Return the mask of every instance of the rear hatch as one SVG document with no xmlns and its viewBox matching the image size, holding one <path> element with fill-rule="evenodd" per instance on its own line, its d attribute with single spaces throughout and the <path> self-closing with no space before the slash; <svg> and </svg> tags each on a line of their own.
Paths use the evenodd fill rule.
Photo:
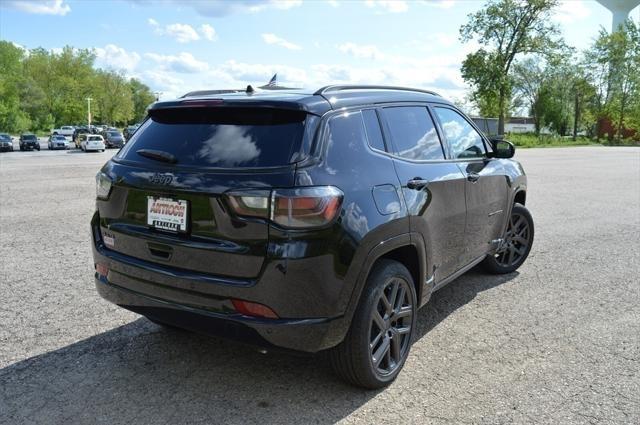
<svg viewBox="0 0 640 425">
<path fill-rule="evenodd" d="M 301 158 L 310 120 L 305 112 L 271 108 L 223 107 L 177 107 L 150 111 L 150 116 L 125 146 L 102 170 L 113 182 L 108 200 L 98 201 L 102 236 L 107 248 L 135 258 L 185 270 L 233 278 L 250 279 L 259 276 L 267 251 L 269 225 L 266 216 L 240 217 L 234 212 L 238 205 L 232 205 L 233 194 L 239 191 L 251 202 L 244 207 L 267 211 L 271 187 L 290 187 L 294 184 L 295 162 Z"/>
</svg>

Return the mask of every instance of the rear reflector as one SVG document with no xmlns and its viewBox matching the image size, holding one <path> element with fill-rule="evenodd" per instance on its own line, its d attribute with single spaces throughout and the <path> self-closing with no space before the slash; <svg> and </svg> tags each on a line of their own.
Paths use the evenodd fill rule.
<svg viewBox="0 0 640 425">
<path fill-rule="evenodd" d="M 267 306 L 257 303 L 235 299 L 231 299 L 232 303 L 236 311 L 241 314 L 246 316 L 276 319 L 278 318 L 277 314 Z"/>
<path fill-rule="evenodd" d="M 96 272 L 100 275 L 105 277 L 109 274 L 108 273 L 109 270 L 106 264 L 100 263 L 96 263 L 95 266 Z"/>
</svg>

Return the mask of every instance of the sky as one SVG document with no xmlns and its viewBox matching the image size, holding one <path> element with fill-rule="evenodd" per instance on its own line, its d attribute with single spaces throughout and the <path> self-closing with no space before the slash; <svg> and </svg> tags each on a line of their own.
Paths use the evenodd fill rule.
<svg viewBox="0 0 640 425">
<path fill-rule="evenodd" d="M 192 90 L 222 88 L 241 88 L 249 84 L 265 84 L 274 73 L 278 73 L 278 84 L 299 87 L 315 88 L 332 83 L 390 84 L 433 89 L 454 100 L 461 100 L 468 90 L 460 74 L 460 66 L 466 54 L 479 48 L 476 42 L 461 43 L 458 38 L 460 26 L 466 22 L 468 14 L 481 9 L 484 2 L 479 0 L 341 1 L 313 0 L 239 0 L 233 1 L 207 0 L 0 0 L 0 38 L 28 49 L 39 47 L 57 51 L 64 46 L 95 49 L 97 67 L 122 71 L 126 76 L 138 78 L 164 99 L 174 98 Z M 595 1 L 566 0 L 561 2 L 553 17 L 569 45 L 581 50 L 588 47 L 601 27 L 610 29 L 611 13 Z M 640 22 L 640 6 L 630 12 L 633 19 Z"/>
</svg>

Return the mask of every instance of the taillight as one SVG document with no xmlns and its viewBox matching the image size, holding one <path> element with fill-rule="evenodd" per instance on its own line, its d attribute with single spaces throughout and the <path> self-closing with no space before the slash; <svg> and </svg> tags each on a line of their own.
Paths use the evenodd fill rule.
<svg viewBox="0 0 640 425">
<path fill-rule="evenodd" d="M 228 202 L 233 211 L 239 216 L 267 218 L 280 226 L 295 229 L 318 227 L 330 224 L 339 213 L 343 198 L 343 193 L 338 189 L 332 186 L 318 186 L 316 187 L 305 187 L 289 189 L 275 189 L 270 192 L 262 191 L 238 191 L 227 194 Z"/>
<path fill-rule="evenodd" d="M 96 176 L 96 197 L 101 200 L 107 200 L 109 196 L 112 184 L 112 180 L 108 176 L 102 172 L 98 172 Z"/>
<path fill-rule="evenodd" d="M 262 304 L 246 301 L 235 299 L 231 299 L 232 303 L 236 311 L 241 314 L 246 316 L 267 318 L 274 319 L 278 318 L 277 314 L 270 308 Z"/>
<path fill-rule="evenodd" d="M 277 189 L 272 192 L 271 220 L 281 226 L 289 228 L 300 228 L 317 227 L 325 225 L 333 221 L 333 220 L 339 212 L 343 197 L 343 193 L 337 188 L 330 186 L 322 187 L 307 187 L 291 189 Z"/>
</svg>

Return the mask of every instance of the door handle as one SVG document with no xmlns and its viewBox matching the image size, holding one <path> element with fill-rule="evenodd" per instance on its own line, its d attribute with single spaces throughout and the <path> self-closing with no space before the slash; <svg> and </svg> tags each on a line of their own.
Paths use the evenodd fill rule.
<svg viewBox="0 0 640 425">
<path fill-rule="evenodd" d="M 420 190 L 428 185 L 429 181 L 423 179 L 419 177 L 414 177 L 414 178 L 408 181 L 407 184 L 407 188 L 412 189 Z"/>
<path fill-rule="evenodd" d="M 480 177 L 481 176 L 477 173 L 473 172 L 467 174 L 467 180 L 471 182 L 477 182 Z"/>
</svg>

